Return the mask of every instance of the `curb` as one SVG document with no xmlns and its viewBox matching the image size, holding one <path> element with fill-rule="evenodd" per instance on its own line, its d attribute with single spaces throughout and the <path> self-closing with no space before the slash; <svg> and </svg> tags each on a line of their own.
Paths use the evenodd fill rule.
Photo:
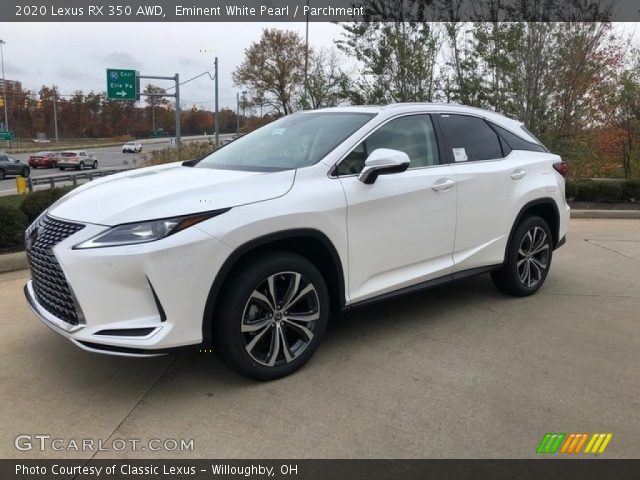
<svg viewBox="0 0 640 480">
<path fill-rule="evenodd" d="M 17 252 L 5 254 L 0 255 L 0 274 L 18 270 L 24 270 L 28 268 L 28 264 L 25 251 L 20 251 L 22 252 Z"/>
<path fill-rule="evenodd" d="M 636 210 L 576 210 L 572 209 L 570 212 L 570 218 L 595 219 L 640 219 L 640 209 Z"/>
<path fill-rule="evenodd" d="M 571 210 L 571 218 L 584 219 L 640 219 L 640 210 Z M 18 270 L 24 270 L 28 268 L 26 253 L 24 251 L 0 255 L 0 274 Z"/>
</svg>

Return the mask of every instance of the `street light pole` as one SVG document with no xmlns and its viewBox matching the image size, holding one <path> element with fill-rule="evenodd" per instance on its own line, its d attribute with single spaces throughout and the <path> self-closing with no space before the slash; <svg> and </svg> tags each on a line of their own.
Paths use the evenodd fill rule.
<svg viewBox="0 0 640 480">
<path fill-rule="evenodd" d="M 239 100 L 240 92 L 237 92 L 236 98 L 237 102 L 236 109 L 236 135 L 239 136 Z"/>
<path fill-rule="evenodd" d="M 309 40 L 308 42 L 309 34 L 309 0 L 307 0 L 306 4 L 307 8 L 306 21 L 305 49 L 304 79 L 304 96 L 305 108 L 308 108 L 307 100 L 308 98 L 308 67 L 309 45 Z"/>
<path fill-rule="evenodd" d="M 54 126 L 55 142 L 58 143 L 59 141 L 58 129 L 57 112 L 57 93 L 55 85 L 53 87 L 53 102 L 54 122 Z"/>
<path fill-rule="evenodd" d="M 3 87 L 3 99 L 4 107 L 5 131 L 9 131 L 8 115 L 7 102 L 6 94 L 7 88 L 4 69 L 3 45 L 7 43 L 4 40 L 0 39 L 0 55 L 2 75 Z"/>
<path fill-rule="evenodd" d="M 247 91 L 242 91 L 242 95 L 243 115 L 243 124 L 245 127 L 247 122 L 246 115 L 246 97 Z"/>
<path fill-rule="evenodd" d="M 217 55 L 214 59 L 214 64 L 215 86 L 215 115 L 214 119 L 215 131 L 215 145 L 217 149 L 219 146 L 219 113 L 218 76 L 218 58 Z"/>
</svg>

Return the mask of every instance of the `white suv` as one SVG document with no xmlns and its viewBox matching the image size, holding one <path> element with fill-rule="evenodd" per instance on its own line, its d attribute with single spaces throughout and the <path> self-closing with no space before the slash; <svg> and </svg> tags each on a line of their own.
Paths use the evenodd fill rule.
<svg viewBox="0 0 640 480">
<path fill-rule="evenodd" d="M 553 251 L 564 242 L 570 212 L 564 194 L 565 162 L 550 152 L 518 122 L 485 110 L 442 104 L 403 104 L 380 107 L 349 107 L 303 112 L 284 117 L 219 149 L 202 159 L 130 171 L 87 183 L 66 195 L 30 226 L 25 237 L 33 277 L 24 290 L 33 311 L 47 325 L 88 351 L 131 356 L 162 354 L 181 347 L 213 348 L 229 366 L 250 378 L 266 380 L 288 375 L 303 365 L 318 347 L 331 313 L 471 275 L 489 272 L 500 290 L 521 297 L 539 290 L 549 271 Z"/>
</svg>

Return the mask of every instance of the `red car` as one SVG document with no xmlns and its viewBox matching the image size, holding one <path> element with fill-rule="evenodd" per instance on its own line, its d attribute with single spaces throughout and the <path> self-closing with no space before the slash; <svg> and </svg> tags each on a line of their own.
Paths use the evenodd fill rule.
<svg viewBox="0 0 640 480">
<path fill-rule="evenodd" d="M 41 167 L 48 168 L 56 168 L 61 158 L 59 154 L 54 152 L 40 152 L 30 156 L 28 163 L 30 167 L 35 168 Z"/>
</svg>

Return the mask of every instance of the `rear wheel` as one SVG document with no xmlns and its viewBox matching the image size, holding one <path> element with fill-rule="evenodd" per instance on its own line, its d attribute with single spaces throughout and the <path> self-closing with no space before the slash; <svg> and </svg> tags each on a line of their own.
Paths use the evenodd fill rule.
<svg viewBox="0 0 640 480">
<path fill-rule="evenodd" d="M 5 174 L 4 170 L 0 169 L 0 181 L 5 179 Z"/>
<path fill-rule="evenodd" d="M 324 279 L 315 266 L 303 257 L 287 252 L 275 252 L 267 256 L 244 264 L 234 272 L 225 287 L 223 299 L 214 317 L 213 332 L 214 350 L 224 363 L 246 377 L 261 381 L 276 379 L 293 373 L 306 363 L 316 350 L 325 331 L 329 313 L 329 295 Z"/>
<path fill-rule="evenodd" d="M 93 170 L 97 169 L 98 165 L 98 162 L 96 161 L 94 161 L 92 165 L 92 169 L 95 169 Z"/>
<path fill-rule="evenodd" d="M 85 165 L 83 161 L 81 161 L 79 165 L 75 168 L 78 170 L 83 170 L 85 167 Z"/>
<path fill-rule="evenodd" d="M 507 251 L 505 262 L 500 270 L 492 272 L 491 276 L 494 283 L 501 291 L 514 296 L 527 296 L 536 292 L 543 284 L 547 276 L 551 264 L 553 247 L 551 231 L 545 220 L 537 216 L 528 216 L 517 227 Z"/>
</svg>

